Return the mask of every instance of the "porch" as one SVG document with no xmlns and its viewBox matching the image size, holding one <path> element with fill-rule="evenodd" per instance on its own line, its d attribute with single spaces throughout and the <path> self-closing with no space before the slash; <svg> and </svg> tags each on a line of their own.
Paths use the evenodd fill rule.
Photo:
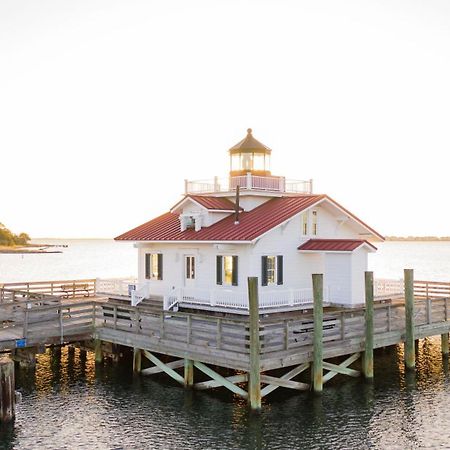
<svg viewBox="0 0 450 450">
<path fill-rule="evenodd" d="M 247 291 L 239 291 L 223 288 L 209 290 L 196 288 L 180 287 L 173 289 L 168 292 L 152 288 L 148 282 L 139 283 L 134 279 L 96 279 L 96 294 L 114 299 L 126 301 L 135 306 L 145 300 L 151 300 L 162 303 L 162 309 L 166 311 L 183 309 L 192 310 L 214 311 L 245 315 L 249 315 L 248 295 Z M 313 303 L 313 291 L 312 286 L 298 289 L 259 289 L 259 309 L 264 313 L 283 312 L 312 309 Z M 374 279 L 374 300 L 380 302 L 400 300 L 404 299 L 404 281 L 400 279 Z M 427 281 L 414 281 L 414 292 L 416 297 L 425 299 L 450 297 L 450 283 Z M 324 286 L 324 306 L 338 306 L 333 300 L 333 293 L 329 286 Z M 361 299 L 361 304 L 355 305 L 351 308 L 360 308 L 364 303 L 364 299 Z"/>
</svg>

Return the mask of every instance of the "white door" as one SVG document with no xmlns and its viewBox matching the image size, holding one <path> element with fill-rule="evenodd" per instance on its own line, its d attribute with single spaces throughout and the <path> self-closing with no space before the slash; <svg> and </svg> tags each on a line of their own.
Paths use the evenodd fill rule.
<svg viewBox="0 0 450 450">
<path fill-rule="evenodd" d="M 325 256 L 325 266 L 324 287 L 328 288 L 329 298 L 326 300 L 340 304 L 347 304 L 351 303 L 351 254 L 336 253 L 336 254 L 327 253 Z"/>
<path fill-rule="evenodd" d="M 194 287 L 195 285 L 196 269 L 195 260 L 195 256 L 187 255 L 185 257 L 185 266 L 184 270 L 185 286 L 188 287 Z"/>
</svg>

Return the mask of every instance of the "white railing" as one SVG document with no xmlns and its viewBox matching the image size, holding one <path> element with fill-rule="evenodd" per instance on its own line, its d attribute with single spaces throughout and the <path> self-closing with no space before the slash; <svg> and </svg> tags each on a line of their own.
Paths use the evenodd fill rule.
<svg viewBox="0 0 450 450">
<path fill-rule="evenodd" d="M 227 179 L 219 179 L 218 177 L 208 180 L 185 180 L 185 194 L 205 194 L 210 193 L 231 192 L 239 185 L 241 190 L 261 190 L 274 192 L 299 193 L 311 194 L 313 190 L 313 180 L 290 180 L 283 177 L 271 176 L 257 176 L 249 174 L 241 176 L 231 177 Z"/>
<path fill-rule="evenodd" d="M 131 286 L 135 286 L 138 280 L 131 278 L 125 278 L 105 279 L 101 279 L 97 278 L 96 281 L 96 290 L 97 294 L 104 295 L 111 295 L 126 296 L 126 297 L 130 296 Z"/>
<path fill-rule="evenodd" d="M 374 279 L 374 299 L 377 300 L 389 299 L 402 298 L 404 297 L 404 281 L 401 279 Z"/>
<path fill-rule="evenodd" d="M 201 306 L 227 308 L 248 311 L 248 297 L 246 292 L 232 290 L 230 289 L 216 289 L 212 290 L 193 288 L 180 288 L 173 291 L 165 297 L 164 305 L 164 309 L 168 310 L 176 303 L 188 306 Z M 265 310 L 275 308 L 300 307 L 313 304 L 313 295 L 312 288 L 303 288 L 299 289 L 271 290 L 267 291 L 260 289 L 259 294 L 259 305 L 260 309 Z M 326 303 L 329 299 L 329 290 L 325 286 L 324 293 L 324 300 Z"/>
<path fill-rule="evenodd" d="M 137 285 L 135 290 L 131 290 L 131 306 L 137 306 L 141 301 L 150 297 L 150 289 L 149 284 L 144 282 L 144 283 Z"/>
</svg>

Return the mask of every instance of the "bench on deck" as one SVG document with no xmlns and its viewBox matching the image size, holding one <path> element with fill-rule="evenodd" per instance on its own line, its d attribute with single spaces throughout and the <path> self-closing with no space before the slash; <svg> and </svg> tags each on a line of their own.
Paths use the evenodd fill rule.
<svg viewBox="0 0 450 450">
<path fill-rule="evenodd" d="M 89 297 L 90 293 L 88 284 L 74 283 L 71 284 L 61 285 L 61 290 L 64 294 L 61 296 L 64 298 L 69 298 L 69 296 L 73 296 L 74 298 L 77 293 L 83 293 L 84 297 Z"/>
</svg>

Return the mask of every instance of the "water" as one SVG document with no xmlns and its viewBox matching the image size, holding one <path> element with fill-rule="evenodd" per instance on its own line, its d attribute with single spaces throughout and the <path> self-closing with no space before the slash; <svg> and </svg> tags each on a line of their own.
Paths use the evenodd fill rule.
<svg viewBox="0 0 450 450">
<path fill-rule="evenodd" d="M 49 350 L 38 358 L 37 372 L 21 369 L 17 371 L 17 388 L 23 393 L 23 402 L 18 406 L 15 424 L 0 427 L 0 449 L 179 449 L 289 449 L 293 448 L 336 449 L 370 449 L 450 448 L 450 419 L 447 408 L 450 403 L 450 382 L 448 362 L 441 357 L 439 339 L 420 340 L 416 374 L 409 374 L 404 372 L 402 347 L 376 351 L 374 384 L 367 384 L 361 379 L 336 376 L 325 388 L 322 396 L 279 389 L 264 399 L 261 416 L 249 414 L 246 403 L 223 389 L 206 392 L 187 392 L 163 375 L 150 377 L 133 377 L 131 371 L 132 363 L 129 355 L 118 364 L 108 363 L 96 368 L 91 353 L 84 358 L 77 352 L 72 358 L 64 348 L 60 355 Z M 26 255 L 23 259 L 17 255 L 0 255 L 0 281 L 52 278 L 135 275 L 135 249 L 108 241 L 72 241 L 62 255 Z M 400 278 L 404 267 L 414 267 L 420 278 L 450 280 L 450 243 L 389 243 L 381 244 L 379 254 L 371 258 L 371 268 L 381 277 Z M 28 276 L 22 272 L 25 268 L 29 268 Z"/>
<path fill-rule="evenodd" d="M 48 250 L 62 251 L 62 253 L 36 254 L 0 254 L 0 282 L 62 280 L 71 279 L 94 278 L 137 277 L 137 252 L 132 243 L 124 242 L 116 242 L 111 239 L 98 239 L 94 240 L 78 239 L 45 239 L 36 242 L 57 245 L 68 245 L 67 249 L 56 247 Z"/>
</svg>

